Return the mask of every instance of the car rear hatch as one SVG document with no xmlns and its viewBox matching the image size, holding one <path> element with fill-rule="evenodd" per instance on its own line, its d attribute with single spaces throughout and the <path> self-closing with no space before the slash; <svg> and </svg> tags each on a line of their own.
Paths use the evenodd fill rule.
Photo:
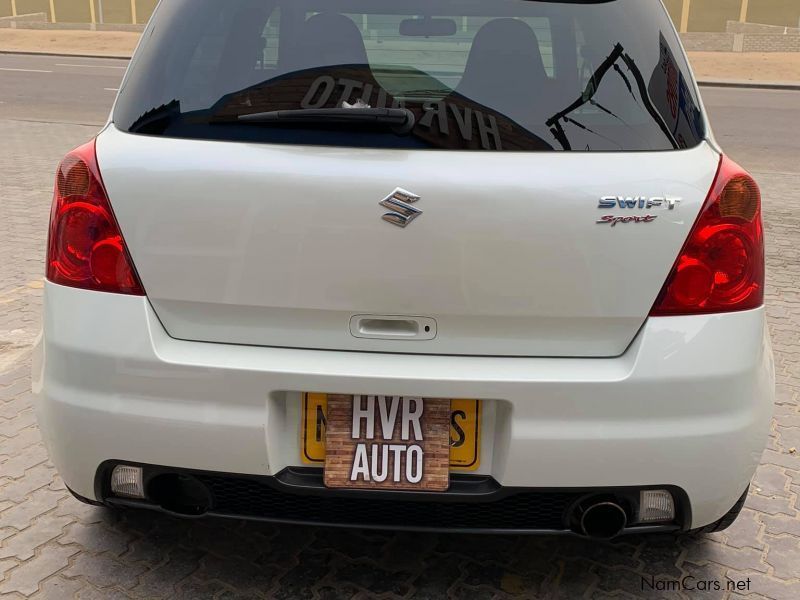
<svg viewBox="0 0 800 600">
<path fill-rule="evenodd" d="M 643 324 L 705 200 L 719 162 L 719 154 L 704 142 L 704 120 L 683 55 L 662 9 L 627 0 L 599 3 L 438 1 L 433 3 L 347 2 L 337 14 L 331 3 L 255 1 L 224 3 L 178 1 L 161 5 L 124 85 L 111 126 L 98 138 L 98 159 L 110 199 L 150 302 L 170 335 L 186 340 L 303 348 L 419 353 L 524 356 L 615 356 L 623 353 Z M 344 110 L 352 108 L 409 109 L 416 123 L 408 134 L 382 122 L 337 123 L 326 115 L 285 123 L 273 111 Z M 609 41 L 607 27 L 620 21 L 641 26 Z M 272 114 L 243 123 L 238 116 Z"/>
</svg>

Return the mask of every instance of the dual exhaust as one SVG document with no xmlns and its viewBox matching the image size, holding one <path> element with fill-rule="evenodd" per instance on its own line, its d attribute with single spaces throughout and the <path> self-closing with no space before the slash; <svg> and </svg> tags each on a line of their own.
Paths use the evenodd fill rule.
<svg viewBox="0 0 800 600">
<path fill-rule="evenodd" d="M 588 495 L 573 505 L 567 512 L 568 527 L 575 533 L 594 540 L 611 540 L 623 533 L 631 520 L 629 509 L 632 503 L 611 494 Z M 213 501 L 211 492 L 206 485 L 194 476 L 175 473 L 163 473 L 152 478 L 147 485 L 147 498 L 167 512 L 187 517 L 197 517 L 206 514 L 212 507 Z M 117 465 L 112 476 L 112 491 L 122 497 L 145 499 L 142 468 Z M 665 490 L 649 490 L 641 492 L 642 505 L 649 510 L 643 511 L 640 505 L 637 522 L 652 520 L 652 511 L 661 510 L 658 520 L 662 522 L 673 519 L 675 515 L 673 497 Z"/>
<path fill-rule="evenodd" d="M 611 497 L 592 496 L 577 504 L 572 510 L 569 516 L 570 527 L 573 531 L 590 539 L 599 540 L 610 540 L 623 533 L 628 523 L 628 514 L 621 504 Z M 208 511 L 212 503 L 210 492 L 200 481 L 191 476 L 171 475 L 158 476 L 150 488 L 152 499 L 164 509 L 174 514 L 190 517 L 202 516 Z"/>
</svg>

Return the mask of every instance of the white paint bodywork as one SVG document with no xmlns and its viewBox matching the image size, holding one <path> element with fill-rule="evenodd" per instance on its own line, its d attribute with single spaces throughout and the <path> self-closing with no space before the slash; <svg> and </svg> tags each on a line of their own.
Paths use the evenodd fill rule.
<svg viewBox="0 0 800 600">
<path fill-rule="evenodd" d="M 619 356 L 626 350 L 645 320 L 707 196 L 719 163 L 719 154 L 706 143 L 686 151 L 642 153 L 540 153 L 386 150 L 213 142 L 126 134 L 111 125 L 97 138 L 98 159 L 111 202 L 152 305 L 169 334 L 180 339 L 264 346 L 431 354 L 517 356 Z M 433 339 L 378 339 L 352 336 L 349 323 L 354 315 L 413 316 L 435 320 L 437 333 Z M 422 197 L 415 205 L 424 213 L 403 230 L 381 220 L 386 210 L 378 203 L 399 186 Z M 598 210 L 599 198 L 608 196 L 681 197 L 675 211 L 661 208 Z M 596 220 L 605 215 L 657 215 L 652 223 L 601 225 Z"/>
<path fill-rule="evenodd" d="M 65 484 L 81 495 L 94 499 L 94 472 L 103 461 L 113 459 L 205 470 L 268 475 L 299 463 L 299 391 L 342 393 L 483 398 L 487 407 L 481 470 L 506 486 L 565 487 L 675 485 L 686 491 L 691 503 L 693 528 L 718 520 L 744 492 L 758 463 L 769 428 L 774 388 L 774 371 L 763 309 L 733 314 L 648 319 L 628 349 L 617 358 L 529 358 L 404 355 L 241 346 L 176 340 L 167 334 L 147 299 L 83 291 L 46 283 L 44 334 L 37 346 L 33 366 L 35 402 L 44 439 Z"/>
</svg>

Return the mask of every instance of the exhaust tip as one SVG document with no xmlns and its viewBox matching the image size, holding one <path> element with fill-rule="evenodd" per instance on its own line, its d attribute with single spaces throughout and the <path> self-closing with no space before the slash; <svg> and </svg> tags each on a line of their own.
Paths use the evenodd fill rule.
<svg viewBox="0 0 800 600">
<path fill-rule="evenodd" d="M 581 533 L 592 539 L 609 540 L 614 538 L 621 534 L 627 525 L 628 519 L 626 511 L 617 502 L 607 501 L 601 501 L 589 505 L 581 511 L 579 521 Z"/>
<path fill-rule="evenodd" d="M 212 502 L 211 494 L 208 488 L 196 478 L 190 475 L 174 474 L 163 474 L 155 477 L 148 483 L 148 498 L 160 506 L 164 510 L 177 515 L 189 517 L 196 517 L 204 515 L 210 509 Z"/>
</svg>

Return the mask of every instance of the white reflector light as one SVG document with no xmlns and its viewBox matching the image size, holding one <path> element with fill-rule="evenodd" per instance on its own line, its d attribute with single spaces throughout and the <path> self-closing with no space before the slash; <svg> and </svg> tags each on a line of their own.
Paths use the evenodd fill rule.
<svg viewBox="0 0 800 600">
<path fill-rule="evenodd" d="M 118 465 L 112 470 L 111 481 L 111 490 L 115 495 L 120 496 L 141 499 L 145 497 L 143 483 L 143 468 L 123 465 Z"/>
<path fill-rule="evenodd" d="M 643 523 L 650 522 L 661 522 L 674 520 L 675 516 L 675 509 L 672 495 L 667 490 L 645 490 L 640 492 L 640 502 L 638 520 Z"/>
</svg>

